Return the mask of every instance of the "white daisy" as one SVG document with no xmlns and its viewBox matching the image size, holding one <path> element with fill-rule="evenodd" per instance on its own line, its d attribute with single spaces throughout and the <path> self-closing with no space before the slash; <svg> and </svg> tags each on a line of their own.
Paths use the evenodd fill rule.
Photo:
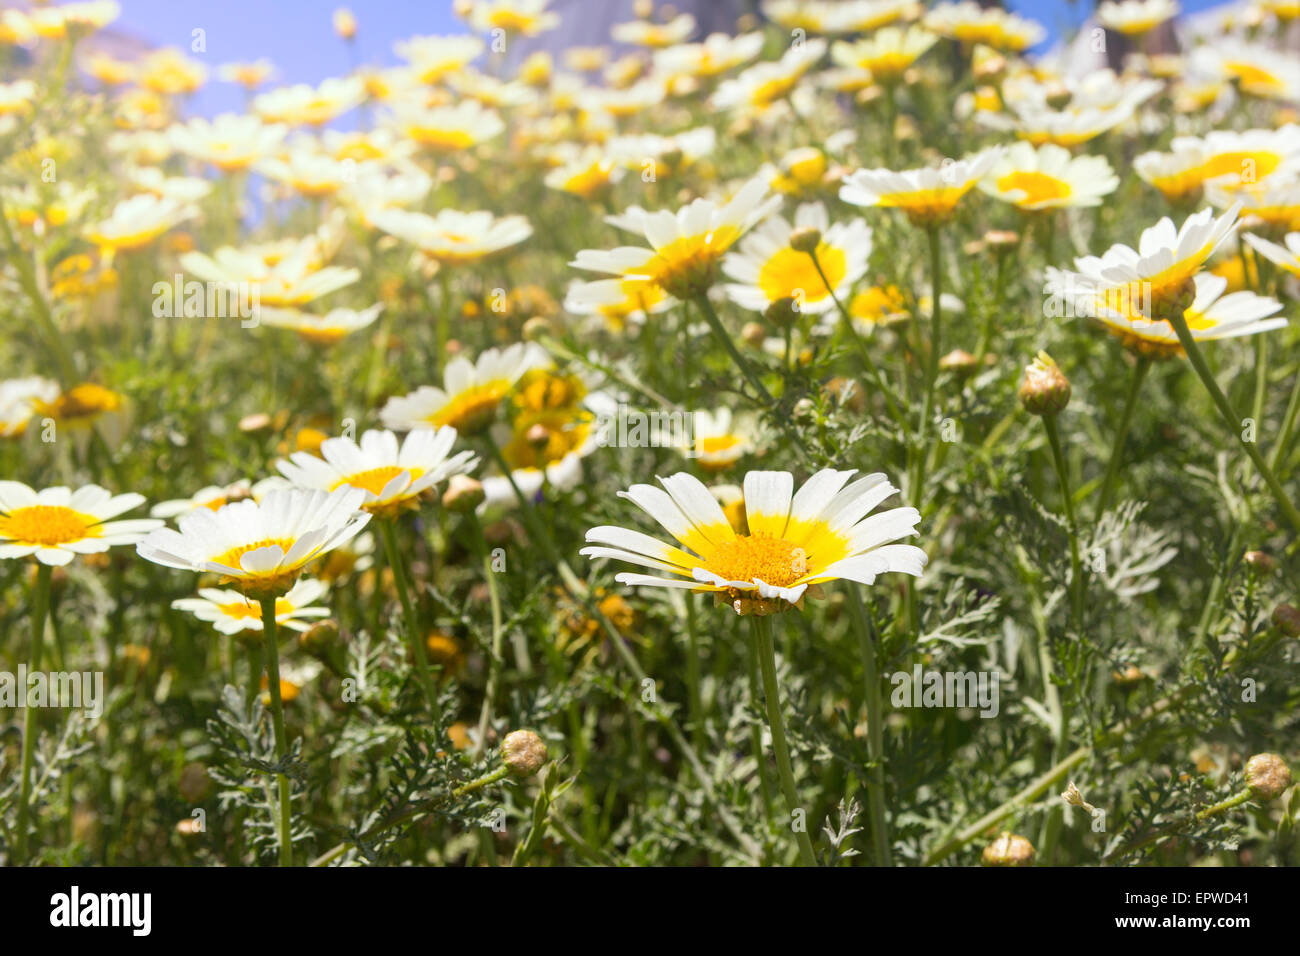
<svg viewBox="0 0 1300 956">
<path fill-rule="evenodd" d="M 110 520 L 144 503 L 144 496 L 133 493 L 115 495 L 96 485 L 83 486 L 75 491 L 63 486 L 47 488 L 37 491 L 17 481 L 0 481 L 0 560 L 33 556 L 43 565 L 60 566 L 68 564 L 79 554 L 101 553 L 116 545 L 133 544 L 163 524 L 155 519 Z"/>
<path fill-rule="evenodd" d="M 533 228 L 524 216 L 512 215 L 499 218 L 487 211 L 465 212 L 443 208 L 435 216 L 399 209 L 388 209 L 372 212 L 369 217 L 372 224 L 383 231 L 413 244 L 425 255 L 444 263 L 459 263 L 476 261 L 518 244 L 532 236 Z"/>
<path fill-rule="evenodd" d="M 190 613 L 200 620 L 211 624 L 218 633 L 232 635 L 247 631 L 259 633 L 263 630 L 260 604 L 247 598 L 240 592 L 226 589 L 204 588 L 199 590 L 198 597 L 172 601 L 172 608 Z M 285 594 L 275 599 L 276 626 L 301 632 L 309 629 L 311 620 L 329 616 L 328 608 L 311 606 L 328 592 L 328 585 L 316 579 L 301 579 Z"/>
<path fill-rule="evenodd" d="M 1065 148 L 1048 143 L 1036 148 L 1025 141 L 1011 145 L 978 184 L 982 192 L 1027 211 L 1100 205 L 1103 197 L 1115 191 L 1119 182 L 1107 160 L 1100 156 L 1074 156 Z"/>
<path fill-rule="evenodd" d="M 940 166 L 896 172 L 886 169 L 860 169 L 845 178 L 839 194 L 841 199 L 854 205 L 901 209 L 914 225 L 929 228 L 949 220 L 961 200 L 994 166 L 1001 156 L 1001 148 L 992 148 L 958 161 L 946 161 Z"/>
</svg>

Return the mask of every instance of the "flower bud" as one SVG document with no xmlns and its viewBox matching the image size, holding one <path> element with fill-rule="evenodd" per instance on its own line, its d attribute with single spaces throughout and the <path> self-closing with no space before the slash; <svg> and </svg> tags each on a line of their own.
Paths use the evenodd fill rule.
<svg viewBox="0 0 1300 956">
<path fill-rule="evenodd" d="M 766 338 L 766 331 L 760 323 L 754 322 L 748 322 L 742 327 L 741 334 L 741 339 L 751 346 L 757 348 L 762 346 Z"/>
<path fill-rule="evenodd" d="M 1019 391 L 1019 396 L 1025 409 L 1033 414 L 1043 416 L 1055 416 L 1067 406 L 1071 395 L 1071 386 L 1065 375 L 1046 352 L 1040 352 L 1036 358 L 1026 369 Z"/>
<path fill-rule="evenodd" d="M 351 40 L 356 36 L 358 24 L 355 17 L 349 9 L 345 8 L 335 9 L 332 20 L 334 29 L 339 37 L 345 40 Z"/>
<path fill-rule="evenodd" d="M 773 301 L 764 312 L 764 316 L 768 321 L 781 328 L 785 328 L 797 324 L 800 314 L 794 299 L 788 296 Z"/>
<path fill-rule="evenodd" d="M 337 621 L 328 618 L 317 622 L 299 635 L 298 644 L 304 651 L 314 654 L 322 653 L 338 639 L 339 629 Z"/>
<path fill-rule="evenodd" d="M 532 316 L 523 323 L 522 330 L 523 338 L 528 341 L 534 341 L 551 333 L 552 329 L 550 321 L 542 316 Z"/>
<path fill-rule="evenodd" d="M 1276 567 L 1276 562 L 1270 555 L 1262 551 L 1255 550 L 1247 552 L 1243 555 L 1243 563 L 1253 572 L 1262 576 L 1270 574 Z"/>
<path fill-rule="evenodd" d="M 469 513 L 485 500 L 485 495 L 482 483 L 468 475 L 462 474 L 452 475 L 448 482 L 448 486 L 442 497 L 442 505 L 449 511 L 457 513 Z"/>
<path fill-rule="evenodd" d="M 982 861 L 984 866 L 1015 867 L 1027 866 L 1031 864 L 1035 852 L 1031 842 L 1022 836 L 1012 834 L 1005 831 L 985 848 L 982 854 Z"/>
<path fill-rule="evenodd" d="M 1272 753 L 1261 753 L 1250 757 L 1245 768 L 1245 780 L 1253 798 L 1266 802 L 1273 800 L 1292 784 L 1292 773 L 1281 757 Z"/>
<path fill-rule="evenodd" d="M 517 730 L 508 734 L 501 743 L 500 753 L 503 762 L 514 776 L 523 777 L 531 776 L 539 771 L 548 759 L 547 747 L 537 734 L 528 730 Z"/>
<path fill-rule="evenodd" d="M 1300 637 L 1300 608 L 1286 604 L 1282 604 L 1275 609 L 1271 617 L 1272 624 L 1287 637 Z"/>
<path fill-rule="evenodd" d="M 178 782 L 178 791 L 183 799 L 194 804 L 202 802 L 212 792 L 213 782 L 206 768 L 202 763 L 192 762 L 182 768 Z"/>
<path fill-rule="evenodd" d="M 819 229 L 809 226 L 795 228 L 789 235 L 789 246 L 798 252 L 811 253 L 816 251 L 822 240 L 822 234 Z"/>
<path fill-rule="evenodd" d="M 969 376 L 977 370 L 978 364 L 975 356 L 963 349 L 955 349 L 941 358 L 939 364 L 940 369 L 962 376 Z"/>
</svg>

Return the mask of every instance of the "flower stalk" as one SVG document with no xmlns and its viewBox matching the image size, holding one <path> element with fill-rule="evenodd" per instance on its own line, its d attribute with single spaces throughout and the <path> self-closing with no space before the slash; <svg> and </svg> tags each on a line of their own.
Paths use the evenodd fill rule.
<svg viewBox="0 0 1300 956">
<path fill-rule="evenodd" d="M 268 596 L 260 599 L 269 693 L 277 762 L 285 759 L 288 749 L 280 687 L 277 638 L 276 597 Z M 280 850 L 279 861 L 282 867 L 292 866 L 291 814 L 291 795 L 290 782 L 286 773 L 277 773 L 279 815 L 278 824 Z"/>
</svg>

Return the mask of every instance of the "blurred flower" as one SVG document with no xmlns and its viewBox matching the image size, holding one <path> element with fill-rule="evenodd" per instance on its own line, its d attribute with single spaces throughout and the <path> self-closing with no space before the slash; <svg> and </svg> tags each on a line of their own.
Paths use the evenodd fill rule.
<svg viewBox="0 0 1300 956">
<path fill-rule="evenodd" d="M 0 560 L 34 556 L 42 565 L 65 566 L 77 556 L 106 552 L 111 546 L 133 544 L 163 523 L 154 519 L 110 520 L 144 503 L 144 496 L 133 493 L 115 495 L 96 485 L 87 485 L 73 491 L 66 487 L 52 487 L 37 491 L 17 481 L 0 481 Z"/>
<path fill-rule="evenodd" d="M 191 613 L 201 621 L 209 623 L 221 634 L 232 635 L 247 631 L 259 633 L 263 630 L 260 604 L 255 601 L 251 601 L 238 591 L 210 588 L 201 588 L 196 598 L 179 599 L 172 602 L 171 608 Z M 325 596 L 329 587 L 322 581 L 311 579 L 301 579 L 286 593 L 275 600 L 276 626 L 302 632 L 309 628 L 311 619 L 328 617 L 328 608 L 311 606 Z"/>
</svg>

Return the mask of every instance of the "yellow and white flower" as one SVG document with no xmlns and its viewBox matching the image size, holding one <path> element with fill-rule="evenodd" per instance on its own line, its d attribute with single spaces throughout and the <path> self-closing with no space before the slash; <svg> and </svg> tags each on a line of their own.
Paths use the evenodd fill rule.
<svg viewBox="0 0 1300 956">
<path fill-rule="evenodd" d="M 914 535 L 921 515 L 914 507 L 895 508 L 867 518 L 874 508 L 897 491 L 882 473 L 872 474 L 848 484 L 854 472 L 826 469 L 814 474 L 795 494 L 793 476 L 787 472 L 749 471 L 743 482 L 747 533 L 736 533 L 718 501 L 698 479 L 684 472 L 659 480 L 663 488 L 640 484 L 618 494 L 644 510 L 682 545 L 670 546 L 647 534 L 611 525 L 589 529 L 582 554 L 591 558 L 610 558 L 649 568 L 672 577 L 622 572 L 614 580 L 630 586 L 672 587 L 713 593 L 739 613 L 769 614 L 801 603 L 808 587 L 840 578 L 871 585 L 880 574 L 894 571 L 920 576 L 928 558 L 919 547 L 889 543 Z"/>
<path fill-rule="evenodd" d="M 696 460 L 700 467 L 710 472 L 722 471 L 756 450 L 756 423 L 752 416 L 735 416 L 730 408 L 721 407 L 713 411 L 697 409 L 693 416 L 693 430 L 690 436 L 691 444 L 681 449 L 690 457 Z"/>
<path fill-rule="evenodd" d="M 244 170 L 277 150 L 287 134 L 287 127 L 278 124 L 266 125 L 256 116 L 226 113 L 219 115 L 210 121 L 200 117 L 193 118 L 188 123 L 175 125 L 167 130 L 167 134 L 177 151 L 211 164 L 224 172 Z"/>
<path fill-rule="evenodd" d="M 274 72 L 273 64 L 265 58 L 249 62 L 236 62 L 224 64 L 218 68 L 218 78 L 223 81 L 237 84 L 251 91 L 266 82 Z"/>
<path fill-rule="evenodd" d="M 365 309 L 336 308 L 323 315 L 305 312 L 300 310 L 271 307 L 261 308 L 259 312 L 261 322 L 266 325 L 294 330 L 302 339 L 317 345 L 334 345 L 347 335 L 371 326 L 383 309 L 383 304 L 377 304 Z"/>
<path fill-rule="evenodd" d="M 591 281 L 574 281 L 568 288 L 563 309 L 575 315 L 600 317 L 610 330 L 622 332 L 630 325 L 640 325 L 651 315 L 658 314 L 670 309 L 677 301 L 658 285 L 648 280 L 633 278 L 616 278 Z"/>
<path fill-rule="evenodd" d="M 200 508 L 179 518 L 178 529 L 158 528 L 137 544 L 137 551 L 143 558 L 164 566 L 219 575 L 227 582 L 238 586 L 245 595 L 258 599 L 277 597 L 288 593 L 306 565 L 355 537 L 372 517 L 360 508 L 367 494 L 363 489 L 349 486 L 330 492 L 297 488 L 271 491 L 261 502 L 245 500 L 226 505 L 215 512 Z"/>
<path fill-rule="evenodd" d="M 253 483 L 245 478 L 224 486 L 206 486 L 188 498 L 164 501 L 152 506 L 150 513 L 154 518 L 175 518 L 200 508 L 215 511 L 227 504 L 237 501 L 248 499 L 259 501 L 270 491 L 288 487 L 288 483 L 276 475 Z"/>
<path fill-rule="evenodd" d="M 103 252 L 130 251 L 143 248 L 180 223 L 198 215 L 198 209 L 192 205 L 173 199 L 165 199 L 146 193 L 118 202 L 108 218 L 87 228 L 85 232 L 86 238 L 97 245 Z"/>
<path fill-rule="evenodd" d="M 35 490 L 17 481 L 0 481 L 0 559 L 33 557 L 42 564 L 59 567 L 70 563 L 77 555 L 101 553 L 116 545 L 133 544 L 162 525 L 161 521 L 150 519 L 110 520 L 144 503 L 144 496 L 133 493 L 115 495 L 96 485 L 83 486 L 75 491 L 63 486 Z"/>
<path fill-rule="evenodd" d="M 937 35 L 919 27 L 912 26 L 905 29 L 886 27 L 863 39 L 853 42 L 836 41 L 831 48 L 831 60 L 847 69 L 865 71 L 874 81 L 887 84 L 898 82 L 906 71 L 940 39 Z"/>
<path fill-rule="evenodd" d="M 801 80 L 823 56 L 827 48 L 826 40 L 814 38 L 792 47 L 777 61 L 762 62 L 750 67 L 736 77 L 723 81 L 712 98 L 712 105 L 719 109 L 744 109 L 759 113 L 765 112 L 777 103 L 787 99 Z"/>
<path fill-rule="evenodd" d="M 1290 124 L 1277 129 L 1252 129 L 1244 131 L 1215 130 L 1202 137 L 1177 137 L 1171 142 L 1169 153 L 1151 152 L 1140 154 L 1134 162 L 1134 169 L 1142 179 L 1155 187 L 1171 201 L 1185 201 L 1197 198 L 1207 184 L 1214 183 L 1227 190 L 1245 185 L 1262 184 L 1274 176 L 1293 177 L 1300 171 L 1300 126 Z"/>
<path fill-rule="evenodd" d="M 591 149 L 585 151 L 549 172 L 543 180 L 546 186 L 589 200 L 609 191 L 626 173 L 626 169 L 603 151 Z"/>
<path fill-rule="evenodd" d="M 292 251 L 272 264 L 254 251 L 222 246 L 212 257 L 199 252 L 188 252 L 179 259 L 183 268 L 201 280 L 256 287 L 259 306 L 289 307 L 300 306 L 355 283 L 361 276 L 356 268 L 323 265 L 314 242 L 308 240 L 294 247 Z"/>
<path fill-rule="evenodd" d="M 980 190 L 992 197 L 1012 204 L 1024 211 L 1099 206 L 1103 197 L 1115 191 L 1120 183 L 1108 161 L 1102 156 L 1074 156 L 1065 148 L 1049 143 L 1036 148 L 1027 142 L 1018 142 L 1008 148 L 979 183 Z"/>
<path fill-rule="evenodd" d="M 332 121 L 360 104 L 365 99 L 365 85 L 359 77 L 328 78 L 318 87 L 302 84 L 279 88 L 257 96 L 253 102 L 253 109 L 266 123 L 281 123 L 291 126 L 321 126 Z"/>
<path fill-rule="evenodd" d="M 260 633 L 263 629 L 260 604 L 250 600 L 238 591 L 213 588 L 199 589 L 198 597 L 174 600 L 171 605 L 173 609 L 191 613 L 199 620 L 211 624 L 217 632 L 226 635 L 235 635 L 245 631 Z M 275 613 L 277 626 L 299 632 L 308 630 L 311 620 L 328 617 L 328 608 L 311 606 L 328 594 L 328 585 L 318 579 L 300 579 L 287 593 L 275 599 Z"/>
<path fill-rule="evenodd" d="M 0 116 L 6 116 L 26 112 L 30 107 L 36 93 L 36 87 L 34 82 L 25 79 L 9 83 L 0 83 Z"/>
<path fill-rule="evenodd" d="M 780 201 L 778 197 L 768 197 L 768 185 L 758 178 L 747 181 L 726 204 L 699 198 L 675 213 L 667 210 L 648 212 L 636 206 L 619 215 L 606 220 L 624 230 L 643 233 L 651 248 L 625 246 L 610 250 L 581 250 L 571 264 L 577 268 L 601 273 L 652 281 L 679 299 L 686 299 L 703 292 L 713 283 L 722 257 L 751 227 L 771 212 Z"/>
<path fill-rule="evenodd" d="M 425 36 L 415 36 L 396 42 L 393 47 L 397 55 L 408 62 L 415 77 L 422 83 L 433 84 L 466 68 L 468 64 L 484 52 L 485 46 L 481 38 L 468 35 L 457 35 L 443 36 L 429 35 Z"/>
<path fill-rule="evenodd" d="M 1121 0 L 1117 3 L 1112 0 L 1105 0 L 1097 7 L 1097 21 L 1106 28 L 1130 36 L 1136 36 L 1146 33 L 1178 15 L 1179 5 L 1176 0 Z"/>
<path fill-rule="evenodd" d="M 448 457 L 459 435 L 454 427 L 412 430 L 401 443 L 392 431 L 370 430 L 363 433 L 359 442 L 345 436 L 330 438 L 321 443 L 319 457 L 306 452 L 293 453 L 288 461 L 279 461 L 275 467 L 295 486 L 330 491 L 347 486 L 362 489 L 365 495 L 360 508 L 380 516 L 392 516 L 403 509 L 417 506 L 421 494 L 451 476 L 470 472 L 479 463 L 472 452 L 464 451 Z"/>
<path fill-rule="evenodd" d="M 1011 14 L 1000 8 L 984 8 L 972 0 L 963 0 L 957 3 L 941 3 L 932 8 L 921 21 L 927 29 L 967 45 L 981 44 L 1001 51 L 1020 52 L 1042 41 L 1046 35 L 1044 28 L 1036 22 Z"/>
<path fill-rule="evenodd" d="M 487 211 L 463 212 L 451 209 L 441 209 L 435 216 L 399 209 L 387 209 L 372 212 L 368 218 L 374 226 L 414 245 L 425 255 L 442 263 L 462 263 L 476 261 L 495 254 L 523 242 L 532 235 L 532 227 L 524 216 L 512 215 L 499 218 Z"/>
<path fill-rule="evenodd" d="M 394 104 L 394 123 L 402 133 L 428 150 L 439 152 L 453 152 L 468 149 L 499 135 L 506 128 L 499 115 L 473 100 L 466 100 L 452 106 L 427 107 L 415 101 L 404 101 Z"/>
<path fill-rule="evenodd" d="M 659 49 L 683 43 L 695 32 L 696 19 L 688 13 L 682 13 L 661 24 L 646 20 L 638 20 L 614 24 L 609 31 L 614 42 Z"/>
<path fill-rule="evenodd" d="M 560 19 L 559 15 L 547 9 L 550 0 L 469 0 L 466 18 L 471 27 L 477 31 L 487 33 L 497 30 L 525 36 L 533 36 L 552 29 L 559 25 Z"/>
<path fill-rule="evenodd" d="M 268 157 L 257 163 L 256 170 L 268 179 L 290 187 L 305 197 L 314 198 L 333 196 L 356 176 L 356 163 L 351 160 L 340 160 L 312 148 L 298 146 L 280 155 Z"/>
<path fill-rule="evenodd" d="M 1243 238 L 1255 251 L 1294 276 L 1300 277 L 1300 231 L 1287 234 L 1284 240 L 1285 246 L 1252 234 L 1244 234 Z"/>
<path fill-rule="evenodd" d="M 864 169 L 856 171 L 845 178 L 839 194 L 842 200 L 851 204 L 866 207 L 896 208 L 902 210 L 914 225 L 929 228 L 947 221 L 959 203 L 994 166 L 1002 156 L 1000 148 L 993 148 L 958 161 L 947 161 L 941 166 L 896 172 L 886 169 Z"/>
<path fill-rule="evenodd" d="M 755 32 L 733 36 L 723 33 L 712 33 L 701 43 L 679 43 L 657 51 L 654 55 L 654 69 L 659 75 L 672 79 L 685 77 L 712 78 L 751 61 L 762 51 L 763 35 Z"/>
<path fill-rule="evenodd" d="M 1224 209 L 1238 205 L 1243 218 L 1260 222 L 1271 228 L 1283 231 L 1300 229 L 1300 177 L 1293 175 L 1289 177 L 1273 176 L 1260 182 L 1231 185 L 1222 180 L 1209 181 L 1206 188 L 1206 198 L 1215 208 Z"/>
<path fill-rule="evenodd" d="M 872 247 L 872 231 L 862 218 L 831 225 L 824 204 L 818 202 L 799 205 L 793 226 L 781 216 L 774 216 L 765 221 L 742 240 L 737 250 L 728 254 L 722 265 L 722 272 L 734 281 L 725 287 L 730 299 L 744 308 L 762 312 L 778 301 L 789 300 L 797 311 L 816 315 L 835 308 L 833 296 L 843 301 L 855 283 L 865 274 Z M 789 245 L 794 230 L 815 230 L 821 235 L 813 256 Z"/>
<path fill-rule="evenodd" d="M 478 433 L 496 418 L 504 401 L 521 377 L 529 370 L 548 367 L 552 364 L 549 355 L 536 343 L 517 343 L 504 349 L 492 348 L 484 351 L 474 363 L 460 355 L 447 363 L 442 387 L 424 386 L 405 396 L 391 398 L 381 411 L 381 418 L 387 427 L 398 430 L 452 426 L 461 434 L 470 435 Z"/>
<path fill-rule="evenodd" d="M 57 382 L 36 375 L 23 378 L 0 381 L 0 438 L 15 438 L 22 435 L 38 409 L 56 401 L 61 390 Z"/>
</svg>

